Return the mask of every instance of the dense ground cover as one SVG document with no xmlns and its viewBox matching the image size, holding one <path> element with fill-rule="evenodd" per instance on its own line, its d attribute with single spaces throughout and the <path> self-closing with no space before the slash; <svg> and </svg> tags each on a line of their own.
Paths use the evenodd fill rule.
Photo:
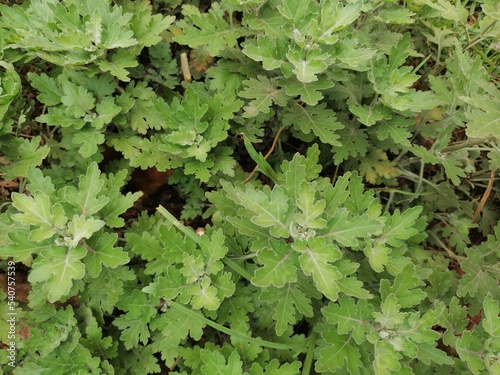
<svg viewBox="0 0 500 375">
<path fill-rule="evenodd" d="M 32 0 L 0 4 L 0 281 L 1 373 L 12 374 L 318 374 L 500 374 L 500 229 L 499 220 L 500 118 L 500 3 L 495 0 L 320 0 L 259 0 L 183 1 Z"/>
</svg>

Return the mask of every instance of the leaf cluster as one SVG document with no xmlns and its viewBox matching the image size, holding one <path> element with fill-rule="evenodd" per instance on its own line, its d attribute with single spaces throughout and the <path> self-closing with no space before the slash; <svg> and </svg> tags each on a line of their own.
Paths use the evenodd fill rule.
<svg viewBox="0 0 500 375">
<path fill-rule="evenodd" d="M 30 292 L 16 299 L 0 290 L 0 338 L 5 341 L 10 332 L 7 311 L 18 312 L 16 369 L 9 367 L 6 354 L 0 356 L 5 373 L 67 374 L 272 374 L 494 374 L 500 371 L 499 271 L 500 227 L 498 172 L 500 167 L 497 69 L 500 6 L 497 0 L 464 3 L 448 0 L 378 1 L 343 0 L 221 0 L 207 4 L 197 1 L 159 0 L 133 2 L 126 0 L 30 0 L 18 5 L 8 1 L 0 7 L 0 259 L 16 263 L 17 287 Z M 137 168 L 168 176 L 153 193 L 142 197 L 138 183 L 155 185 L 157 181 L 137 181 Z M 10 270 L 1 263 L 0 279 Z"/>
</svg>

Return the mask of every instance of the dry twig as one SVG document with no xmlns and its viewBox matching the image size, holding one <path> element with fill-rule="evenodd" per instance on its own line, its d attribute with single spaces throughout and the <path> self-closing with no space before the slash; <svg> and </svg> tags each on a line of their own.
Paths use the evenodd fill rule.
<svg viewBox="0 0 500 375">
<path fill-rule="evenodd" d="M 493 170 L 492 169 L 490 176 L 488 184 L 486 189 L 480 201 L 478 206 L 475 211 L 471 220 L 472 223 L 476 220 L 484 206 L 489 196 L 492 189 L 493 184 L 495 175 L 495 171 Z"/>
</svg>

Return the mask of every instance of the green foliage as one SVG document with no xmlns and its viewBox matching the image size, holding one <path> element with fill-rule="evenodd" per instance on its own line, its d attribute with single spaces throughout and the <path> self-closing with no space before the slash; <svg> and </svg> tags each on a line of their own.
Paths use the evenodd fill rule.
<svg viewBox="0 0 500 375">
<path fill-rule="evenodd" d="M 1 7 L 2 15 L 2 27 L 9 31 L 7 48 L 19 49 L 27 52 L 29 56 L 36 56 L 48 62 L 61 66 L 70 66 L 93 65 L 103 71 L 109 71 L 120 80 L 129 81 L 127 69 L 137 65 L 136 57 L 143 48 L 156 44 L 161 40 L 159 34 L 174 21 L 174 17 L 163 18 L 159 15 L 153 16 L 145 3 L 129 6 L 128 12 L 118 5 L 111 6 L 108 1 L 92 0 L 77 2 L 68 1 L 58 2 L 51 0 L 38 0 L 30 3 L 26 10 L 16 5 L 12 7 L 5 5 Z"/>
<path fill-rule="evenodd" d="M 21 81 L 20 77 L 15 70 L 13 65 L 4 61 L 0 61 L 0 66 L 5 69 L 5 73 L 2 72 L 0 83 L 0 125 L 1 123 L 0 131 L 0 135 L 7 133 L 11 128 L 8 120 L 5 118 L 10 106 L 13 101 L 18 95 L 21 88 Z"/>
<path fill-rule="evenodd" d="M 447 0 L 379 1 L 343 0 L 222 0 L 214 2 L 167 0 L 32 0 L 16 3 L 7 1 L 0 5 L 0 258 L 0 273 L 7 282 L 6 292 L 0 291 L 0 335 L 3 346 L 11 346 L 9 312 L 16 311 L 15 368 L 4 350 L 0 358 L 4 374 L 144 374 L 148 373 L 273 375 L 320 374 L 495 374 L 500 372 L 499 267 L 500 224 L 498 173 L 500 168 L 498 79 L 500 12 L 498 1 L 462 2 Z M 178 63 L 187 54 L 189 67 Z M 17 273 L 12 283 L 12 263 Z"/>
<path fill-rule="evenodd" d="M 82 279 L 87 272 L 93 278 L 98 276 L 104 267 L 114 268 L 129 261 L 128 255 L 119 247 L 115 247 L 118 235 L 106 231 L 105 226 L 113 228 L 123 226 L 123 221 L 118 218 L 139 197 L 139 193 L 116 196 L 112 199 L 104 194 L 103 188 L 106 184 L 107 178 L 102 176 L 95 162 L 88 167 L 86 174 L 80 176 L 78 186 L 56 186 L 50 177 L 44 176 L 41 171 L 33 168 L 28 171 L 28 175 L 30 196 L 17 193 L 12 193 L 13 207 L 18 211 L 12 217 L 17 226 L 17 233 L 9 235 L 11 242 L 2 251 L 2 256 L 12 254 L 17 261 L 36 254 L 29 280 L 39 292 L 52 302 L 68 296 L 76 280 Z M 109 192 L 119 191 L 126 175 L 121 172 L 121 179 L 115 180 L 116 186 L 107 186 Z M 27 239 L 17 243 L 21 233 Z"/>
</svg>

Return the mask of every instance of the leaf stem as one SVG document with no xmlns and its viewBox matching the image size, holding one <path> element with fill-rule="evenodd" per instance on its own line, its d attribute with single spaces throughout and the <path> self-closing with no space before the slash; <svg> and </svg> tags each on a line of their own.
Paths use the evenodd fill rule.
<svg viewBox="0 0 500 375">
<path fill-rule="evenodd" d="M 200 242 L 200 238 L 193 230 L 186 227 L 183 223 L 178 220 L 167 210 L 162 206 L 161 205 L 157 207 L 157 211 L 161 213 L 170 223 L 181 231 L 188 237 L 196 243 L 199 244 Z"/>
<path fill-rule="evenodd" d="M 280 350 L 294 350 L 302 353 L 305 349 L 306 343 L 308 343 L 308 339 L 305 339 L 300 342 L 287 344 L 273 342 L 247 336 L 221 325 L 205 317 L 200 313 L 192 310 L 174 301 L 168 301 L 169 306 L 219 331 L 226 334 L 244 341 L 264 347 Z"/>
<path fill-rule="evenodd" d="M 399 171 L 402 176 L 410 180 L 411 181 L 418 183 L 420 181 L 426 182 L 427 184 L 436 190 L 439 190 L 439 187 L 435 184 L 428 180 L 419 176 L 418 176 L 411 172 L 400 168 Z M 415 192 L 415 194 L 419 194 L 421 193 Z"/>
<path fill-rule="evenodd" d="M 309 375 L 311 372 L 312 364 L 314 357 L 314 352 L 317 335 L 315 331 L 313 330 L 312 330 L 307 340 L 308 342 L 308 347 L 306 355 L 304 360 L 303 363 L 301 375 Z"/>
<path fill-rule="evenodd" d="M 443 243 L 435 233 L 431 231 L 430 234 L 434 239 L 447 253 L 449 257 L 458 261 L 462 261 L 466 259 L 466 257 L 455 254 Z"/>
<path fill-rule="evenodd" d="M 224 264 L 225 264 L 234 271 L 242 277 L 249 281 L 253 278 L 252 274 L 246 270 L 244 268 L 234 261 L 226 257 L 222 260 Z"/>
<path fill-rule="evenodd" d="M 473 139 L 469 139 L 465 141 L 452 144 L 446 147 L 441 150 L 442 153 L 447 153 L 467 148 L 473 146 L 484 144 L 490 142 L 494 140 L 494 137 L 487 137 L 485 138 Z"/>
<path fill-rule="evenodd" d="M 484 39 L 482 39 L 484 35 L 492 26 L 494 26 L 497 21 L 495 20 L 491 20 L 488 24 L 475 38 L 468 42 L 467 46 L 465 46 L 464 51 L 465 52 L 476 44 L 482 41 Z"/>
</svg>

